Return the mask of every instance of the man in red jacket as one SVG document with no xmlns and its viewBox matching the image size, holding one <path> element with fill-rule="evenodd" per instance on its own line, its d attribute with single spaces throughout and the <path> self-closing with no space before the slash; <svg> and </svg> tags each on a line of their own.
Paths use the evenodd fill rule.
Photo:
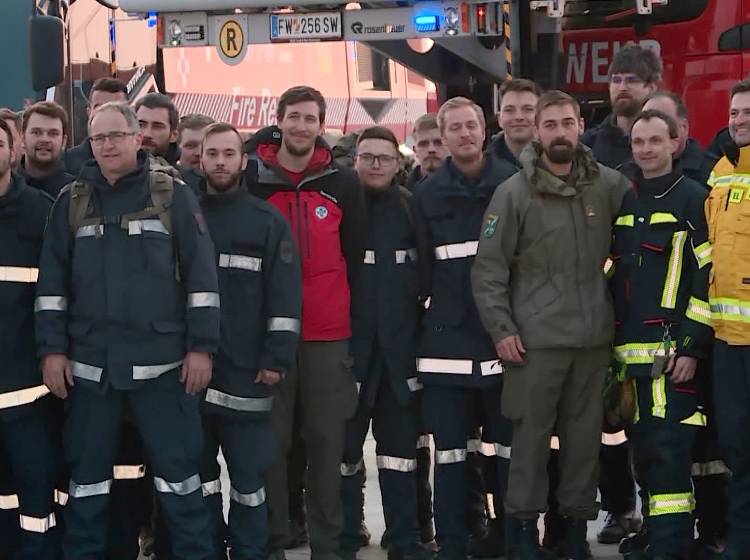
<svg viewBox="0 0 750 560">
<path fill-rule="evenodd" d="M 349 352 L 349 340 L 351 336 L 350 283 L 363 261 L 366 232 L 366 216 L 361 189 L 354 171 L 334 166 L 331 151 L 320 136 L 324 124 L 326 105 L 321 93 L 311 87 L 299 86 L 288 90 L 278 99 L 277 126 L 260 130 L 250 143 L 251 160 L 246 171 L 246 181 L 249 191 L 276 206 L 291 224 L 302 265 L 303 295 L 302 337 L 296 365 L 275 388 L 272 419 L 280 445 L 280 460 L 270 473 L 266 484 L 270 515 L 269 559 L 283 559 L 288 520 L 286 459 L 290 446 L 295 405 L 301 413 L 301 430 L 306 446 L 308 461 L 306 497 L 309 534 L 313 560 L 339 560 L 338 540 L 344 522 L 340 494 L 340 465 L 343 451 L 346 420 L 354 414 L 358 393 Z"/>
</svg>

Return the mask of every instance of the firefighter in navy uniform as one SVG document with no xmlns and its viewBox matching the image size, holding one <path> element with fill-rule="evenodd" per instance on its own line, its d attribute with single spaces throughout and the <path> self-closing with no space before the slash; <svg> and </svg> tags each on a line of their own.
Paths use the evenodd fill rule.
<svg viewBox="0 0 750 560">
<path fill-rule="evenodd" d="M 249 194 L 240 184 L 248 156 L 243 151 L 243 141 L 236 129 L 224 122 L 207 126 L 201 154 L 207 192 L 201 197 L 201 206 L 214 242 L 222 307 L 222 337 L 219 351 L 215 359 L 214 375 L 204 398 L 203 421 L 206 443 L 201 474 L 204 495 L 209 501 L 214 521 L 213 539 L 217 544 L 216 558 L 223 557 L 224 523 L 217 456 L 220 446 L 227 462 L 231 484 L 229 516 L 229 547 L 232 560 L 266 559 L 267 555 L 268 525 L 263 474 L 275 461 L 277 448 L 270 420 L 272 397 L 271 386 L 278 382 L 294 361 L 300 327 L 302 290 L 299 265 L 290 226 L 273 206 Z"/>
<path fill-rule="evenodd" d="M 49 390 L 42 384 L 34 346 L 34 292 L 45 224 L 53 200 L 47 194 L 27 186 L 20 177 L 12 173 L 12 134 L 6 122 L 0 121 L 0 299 L 0 350 L 3 360 L 0 383 L 0 470 L 7 474 L 18 503 L 17 509 L 11 507 L 9 496 L 0 509 L 16 512 L 14 519 L 4 518 L 0 533 L 0 557 L 27 560 L 57 560 L 59 553 L 59 539 L 53 501 L 56 469 L 53 438 L 44 408 Z"/>
<path fill-rule="evenodd" d="M 216 351 L 219 334 L 219 299 L 212 244 L 195 196 L 165 171 L 150 168 L 146 153 L 139 151 L 141 137 L 134 112 L 125 104 L 107 103 L 94 112 L 89 124 L 95 161 L 84 166 L 78 180 L 58 198 L 52 210 L 43 247 L 35 302 L 37 351 L 42 360 L 43 380 L 53 393 L 66 400 L 65 453 L 71 471 L 64 543 L 65 558 L 103 558 L 106 550 L 109 498 L 123 414 L 128 410 L 142 438 L 154 473 L 154 484 L 173 544 L 173 553 L 178 559 L 212 559 L 209 515 L 202 497 L 198 471 L 203 443 L 198 394 L 211 378 L 211 354 Z"/>
<path fill-rule="evenodd" d="M 435 484 L 435 518 L 439 557 L 453 560 L 467 558 L 468 535 L 465 520 L 467 492 L 467 437 L 478 422 L 483 425 L 482 438 L 498 455 L 496 514 L 501 517 L 510 455 L 511 424 L 500 415 L 502 372 L 492 341 L 481 324 L 470 289 L 470 269 L 477 249 L 484 211 L 497 186 L 515 173 L 515 169 L 499 160 L 483 156 L 482 147 L 485 136 L 485 122 L 481 109 L 468 99 L 459 97 L 447 101 L 440 109 L 438 120 L 443 139 L 451 154 L 444 165 L 418 186 L 413 202 L 413 210 L 419 257 L 421 294 L 431 298 L 426 312 L 418 352 L 419 379 L 425 384 L 423 409 L 426 429 L 433 434 L 436 448 Z"/>
<path fill-rule="evenodd" d="M 613 281 L 616 315 L 614 366 L 620 378 L 632 382 L 635 395 L 635 418 L 629 433 L 633 446 L 635 467 L 648 500 L 646 525 L 648 538 L 647 549 L 626 554 L 627 559 L 681 560 L 688 556 L 692 547 L 694 500 L 691 479 L 693 443 L 697 426 L 705 426 L 705 416 L 699 404 L 695 376 L 698 359 L 707 357 L 712 337 L 708 299 L 708 280 L 711 250 L 703 207 L 707 194 L 703 186 L 674 170 L 672 156 L 678 145 L 677 124 L 671 117 L 659 111 L 650 110 L 642 112 L 633 125 L 631 138 L 634 159 L 640 169 L 634 180 L 634 192 L 626 197 L 615 224 L 612 258 L 614 265 Z"/>
<path fill-rule="evenodd" d="M 352 350 L 355 374 L 361 386 L 357 414 L 348 422 L 346 441 L 342 463 L 342 497 L 344 505 L 344 525 L 341 537 L 341 554 L 343 558 L 354 558 L 360 546 L 359 531 L 363 499 L 358 476 L 363 467 L 363 445 L 372 420 L 386 529 L 388 533 L 388 559 L 429 559 L 432 553 L 420 545 L 417 509 L 417 441 L 420 433 L 419 400 L 416 393 L 422 388 L 417 381 L 415 363 L 418 301 L 415 239 L 409 213 L 408 191 L 394 183 L 399 163 L 398 142 L 391 131 L 382 127 L 364 129 L 358 138 L 355 168 L 365 190 L 369 230 L 363 268 L 352 288 Z"/>
</svg>

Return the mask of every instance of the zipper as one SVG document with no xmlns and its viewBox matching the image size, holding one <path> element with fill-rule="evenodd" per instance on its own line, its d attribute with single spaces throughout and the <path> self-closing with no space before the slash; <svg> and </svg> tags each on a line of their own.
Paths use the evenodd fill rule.
<svg viewBox="0 0 750 560">
<path fill-rule="evenodd" d="M 302 231 L 301 203 L 300 202 L 300 194 L 299 190 L 296 190 L 296 203 L 297 225 L 297 229 L 298 241 L 301 255 L 304 254 L 304 249 Z"/>
<path fill-rule="evenodd" d="M 310 234 L 309 217 L 309 213 L 308 204 L 306 200 L 304 203 L 305 231 L 306 233 L 307 247 L 307 257 L 311 259 L 311 249 Z"/>
</svg>

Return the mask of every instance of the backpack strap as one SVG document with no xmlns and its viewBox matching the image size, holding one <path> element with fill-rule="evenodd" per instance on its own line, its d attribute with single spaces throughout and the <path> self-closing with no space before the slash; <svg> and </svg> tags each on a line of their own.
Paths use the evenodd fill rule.
<svg viewBox="0 0 750 560">
<path fill-rule="evenodd" d="M 92 191 L 93 190 L 91 184 L 76 180 L 70 184 L 70 200 L 68 216 L 69 226 L 73 235 L 77 232 L 79 228 L 85 225 L 94 225 L 99 223 L 99 219 L 86 218 L 90 206 Z"/>
<path fill-rule="evenodd" d="M 174 185 L 175 179 L 171 173 L 165 172 L 159 169 L 154 169 L 149 171 L 149 188 L 152 205 L 154 210 L 158 215 L 160 220 L 164 226 L 171 235 L 172 231 L 171 209 L 174 191 Z"/>
</svg>

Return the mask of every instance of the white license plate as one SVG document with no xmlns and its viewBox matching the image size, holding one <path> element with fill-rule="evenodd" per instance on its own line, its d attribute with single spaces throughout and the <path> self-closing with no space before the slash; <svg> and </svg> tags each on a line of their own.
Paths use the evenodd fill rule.
<svg viewBox="0 0 750 560">
<path fill-rule="evenodd" d="M 270 37 L 272 41 L 304 41 L 341 39 L 342 35 L 342 20 L 340 12 L 324 12 L 322 13 L 290 14 L 272 14 L 270 22 Z"/>
</svg>

